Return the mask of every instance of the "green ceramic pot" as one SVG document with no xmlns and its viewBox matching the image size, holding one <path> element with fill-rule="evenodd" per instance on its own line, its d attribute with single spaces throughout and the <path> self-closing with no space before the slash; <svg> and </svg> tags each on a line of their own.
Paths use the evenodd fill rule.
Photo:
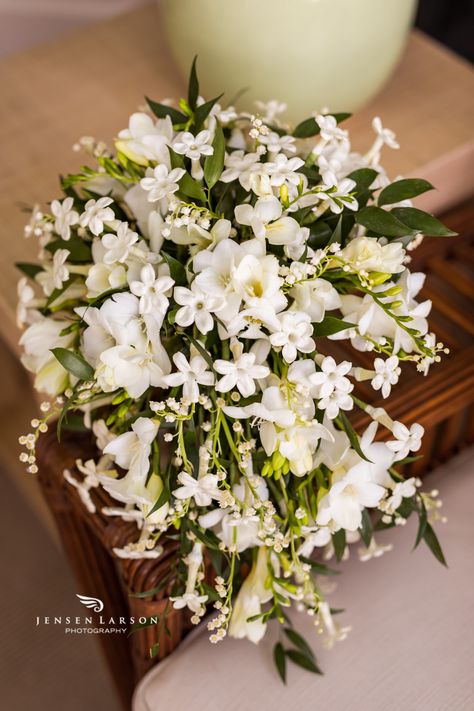
<svg viewBox="0 0 474 711">
<path fill-rule="evenodd" d="M 202 91 L 208 98 L 224 92 L 228 101 L 244 88 L 248 89 L 237 102 L 238 108 L 253 110 L 255 99 L 278 99 L 288 104 L 287 118 L 296 120 L 324 107 L 334 111 L 354 111 L 366 103 L 382 86 L 396 65 L 402 53 L 415 13 L 417 0 L 160 0 L 166 29 L 175 58 L 184 73 L 188 72 L 193 57 L 197 54 Z"/>
</svg>

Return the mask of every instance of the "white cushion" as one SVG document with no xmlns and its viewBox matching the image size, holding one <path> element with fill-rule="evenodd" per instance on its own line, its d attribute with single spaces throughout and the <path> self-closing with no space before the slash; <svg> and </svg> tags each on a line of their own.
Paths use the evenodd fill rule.
<svg viewBox="0 0 474 711">
<path fill-rule="evenodd" d="M 325 675 L 321 677 L 289 665 L 286 687 L 281 683 L 273 666 L 272 649 L 280 625 L 273 623 L 269 632 L 257 647 L 246 641 L 227 639 L 216 645 L 210 644 L 205 628 L 183 645 L 170 658 L 147 674 L 136 690 L 133 709 L 139 711 L 284 711 L 292 709 L 335 711 L 460 711 L 474 709 L 474 687 L 472 674 L 474 614 L 472 585 L 474 578 L 474 476 L 472 451 L 463 454 L 428 478 L 426 486 L 440 488 L 448 523 L 437 528 L 449 566 L 448 570 L 442 567 L 423 544 L 411 554 L 416 532 L 416 521 L 380 534 L 377 540 L 394 542 L 394 550 L 378 559 L 360 563 L 354 550 L 339 579 L 337 591 L 330 595 L 331 606 L 347 608 L 337 619 L 354 627 L 348 638 L 330 651 L 323 650 L 309 616 L 294 614 L 295 625 L 312 645 Z"/>
</svg>

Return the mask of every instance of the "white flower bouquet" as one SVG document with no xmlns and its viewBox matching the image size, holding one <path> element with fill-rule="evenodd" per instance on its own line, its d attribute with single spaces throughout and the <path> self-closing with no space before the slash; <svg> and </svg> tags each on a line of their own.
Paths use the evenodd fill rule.
<svg viewBox="0 0 474 711">
<path fill-rule="evenodd" d="M 36 374 L 36 387 L 50 396 L 30 433 L 19 440 L 26 446 L 20 458 L 36 473 L 35 443 L 53 417 L 59 426 L 93 430 L 99 455 L 64 473 L 93 515 L 92 488 L 102 486 L 118 504 L 105 513 L 137 522 L 137 539 L 113 554 L 128 558 L 159 558 L 163 537 L 172 536 L 180 545 L 171 600 L 175 608 L 188 608 L 195 625 L 212 605 L 216 614 L 207 623 L 212 643 L 227 635 L 259 642 L 272 617 L 284 625 L 286 643 L 275 646 L 275 663 L 284 680 L 287 659 L 319 673 L 312 651 L 292 627 L 285 611 L 292 604 L 312 616 L 327 645 L 344 638 L 348 629 L 335 623 L 319 581 L 333 572 L 322 560 L 342 559 L 348 544 L 361 539 L 361 559 L 378 556 L 388 547 L 375 544 L 374 531 L 404 523 L 411 513 L 420 517 L 416 544 L 424 540 L 442 563 L 444 558 L 431 524 L 439 516 L 433 495 L 419 492 L 419 480 L 404 479 L 398 468 L 420 449 L 423 427 L 393 421 L 384 409 L 371 407 L 354 394 L 354 382 L 366 380 L 387 399 L 406 360 L 424 374 L 445 348 L 428 329 L 429 301 L 416 302 L 425 275 L 408 271 L 409 252 L 424 236 L 454 235 L 433 216 L 411 206 L 410 199 L 433 187 L 422 179 L 399 179 L 391 183 L 380 164 L 381 147 L 398 148 L 394 134 L 374 118 L 375 142 L 365 155 L 352 152 L 348 132 L 340 126 L 348 114 L 315 114 L 292 129 L 278 118 L 283 106 L 275 102 L 260 105 L 255 116 L 201 98 L 194 62 L 187 97 L 176 108 L 148 100 L 149 111 L 133 114 L 112 150 L 88 137 L 80 140 L 95 164 L 61 180 L 63 199 L 52 201 L 48 213 L 35 209 L 25 233 L 39 239 L 39 265 L 20 264 L 18 320 L 26 328 L 21 339 L 24 366 Z M 338 362 L 330 355 L 332 340 L 350 339 L 355 360 Z M 362 408 L 373 420 L 364 433 L 356 433 L 350 421 L 353 408 Z M 360 350 L 375 354 L 371 370 L 356 365 Z M 210 560 L 216 575 L 213 586 L 204 580 L 204 563 Z M 386 441 L 374 441 L 379 427 L 386 429 Z"/>
</svg>

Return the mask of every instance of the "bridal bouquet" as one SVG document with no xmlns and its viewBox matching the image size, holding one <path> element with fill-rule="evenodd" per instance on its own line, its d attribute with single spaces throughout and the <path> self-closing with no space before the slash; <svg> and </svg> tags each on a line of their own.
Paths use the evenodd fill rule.
<svg viewBox="0 0 474 711">
<path fill-rule="evenodd" d="M 424 375 L 445 349 L 428 327 L 429 301 L 416 301 L 425 275 L 409 272 L 409 252 L 426 236 L 448 236 L 454 234 L 433 216 L 411 206 L 410 199 L 433 187 L 418 178 L 389 180 L 380 163 L 381 148 L 398 149 L 395 134 L 374 118 L 375 141 L 365 155 L 352 152 L 344 114 L 317 113 L 292 129 L 278 118 L 285 106 L 274 102 L 259 105 L 255 116 L 201 97 L 194 63 L 187 97 L 175 107 L 148 100 L 149 110 L 133 114 L 112 149 L 87 137 L 78 146 L 90 154 L 94 165 L 61 179 L 62 198 L 53 200 L 47 212 L 34 210 L 25 234 L 39 240 L 39 265 L 20 264 L 18 320 L 26 328 L 21 339 L 24 366 L 36 374 L 35 386 L 50 397 L 22 440 L 28 472 L 36 473 L 35 443 L 54 417 L 61 426 L 91 429 L 96 438 L 99 456 L 63 473 L 93 515 L 92 488 L 104 487 L 117 504 L 104 512 L 137 523 L 137 539 L 113 553 L 123 558 L 159 558 L 164 537 L 177 539 L 181 548 L 173 570 L 172 606 L 188 609 L 195 625 L 211 607 L 215 613 L 207 623 L 212 643 L 231 635 L 258 643 L 272 617 L 283 623 L 288 647 L 279 642 L 274 651 L 277 668 L 284 679 L 287 659 L 319 673 L 310 648 L 292 627 L 285 610 L 291 605 L 308 613 L 329 647 L 349 630 L 337 624 L 321 587 L 321 577 L 335 572 L 325 564 L 332 556 L 339 562 L 351 542 L 361 540 L 361 559 L 379 556 L 387 547 L 376 544 L 373 531 L 404 523 L 412 513 L 420 517 L 416 544 L 424 540 L 441 562 L 445 562 L 431 522 L 439 517 L 436 493 L 421 493 L 418 479 L 404 479 L 398 469 L 420 449 L 423 427 L 393 421 L 383 408 L 370 406 L 355 395 L 355 382 L 366 381 L 385 399 L 396 384 L 404 361 Z M 330 353 L 333 340 L 350 340 L 354 357 L 338 363 Z M 364 432 L 355 433 L 350 416 L 359 407 L 373 420 Z M 371 369 L 357 365 L 359 351 L 374 354 Z M 216 576 L 211 585 L 203 572 L 210 561 Z"/>
</svg>

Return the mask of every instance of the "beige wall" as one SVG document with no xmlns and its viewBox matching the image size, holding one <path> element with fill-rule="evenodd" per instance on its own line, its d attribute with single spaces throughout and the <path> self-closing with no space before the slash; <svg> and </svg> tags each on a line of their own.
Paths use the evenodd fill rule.
<svg viewBox="0 0 474 711">
<path fill-rule="evenodd" d="M 101 20 L 131 9 L 146 2 L 148 0 L 0 0 L 0 57 L 16 52 L 46 41 L 87 23 Z"/>
</svg>

